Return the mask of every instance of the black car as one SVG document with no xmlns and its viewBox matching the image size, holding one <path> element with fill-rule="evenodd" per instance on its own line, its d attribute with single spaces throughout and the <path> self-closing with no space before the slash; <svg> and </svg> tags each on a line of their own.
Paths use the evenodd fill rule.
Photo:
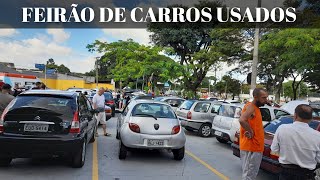
<svg viewBox="0 0 320 180">
<path fill-rule="evenodd" d="M 0 165 L 5 166 L 9 165 L 13 158 L 28 158 L 54 156 L 63 156 L 69 159 L 73 167 L 82 167 L 85 162 L 86 149 L 88 142 L 95 142 L 96 122 L 94 115 L 95 112 L 92 108 L 90 103 L 85 96 L 80 93 L 63 91 L 49 90 L 34 90 L 32 91 L 27 91 L 19 95 L 10 103 L 1 116 L 0 121 Z"/>
<path fill-rule="evenodd" d="M 111 92 L 106 92 L 104 93 L 105 99 L 105 105 L 109 106 L 112 110 L 112 117 L 116 116 L 115 115 L 115 105 L 116 107 L 115 102 L 114 100 Z M 93 96 L 97 93 L 92 93 L 90 98 L 92 102 L 92 100 Z"/>
</svg>

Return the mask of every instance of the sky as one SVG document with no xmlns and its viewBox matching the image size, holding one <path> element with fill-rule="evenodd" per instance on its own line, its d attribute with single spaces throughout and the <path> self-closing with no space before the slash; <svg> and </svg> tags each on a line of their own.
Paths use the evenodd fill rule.
<svg viewBox="0 0 320 180">
<path fill-rule="evenodd" d="M 130 38 L 139 43 L 146 45 L 152 45 L 149 38 L 150 33 L 145 29 L 0 29 L 0 62 L 13 62 L 17 68 L 34 68 L 36 63 L 44 64 L 48 59 L 53 58 L 57 65 L 63 64 L 69 68 L 73 72 L 78 72 L 83 73 L 88 72 L 94 68 L 95 57 L 102 55 L 100 54 L 88 52 L 86 46 L 96 40 L 111 42 L 122 40 L 126 40 Z M 230 70 L 236 66 L 230 67 L 226 65 L 222 65 L 221 69 L 217 71 L 217 77 L 219 79 Z M 237 76 L 239 80 L 243 80 L 246 76 Z M 214 71 L 208 73 L 208 76 L 214 76 Z"/>
</svg>

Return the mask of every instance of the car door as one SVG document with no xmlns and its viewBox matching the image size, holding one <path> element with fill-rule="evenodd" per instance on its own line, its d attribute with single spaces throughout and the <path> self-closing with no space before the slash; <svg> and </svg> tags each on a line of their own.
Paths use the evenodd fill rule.
<svg viewBox="0 0 320 180">
<path fill-rule="evenodd" d="M 212 119 L 213 120 L 217 114 L 219 109 L 221 105 L 222 104 L 215 104 L 213 102 L 209 111 L 210 113 L 210 119 Z"/>
<path fill-rule="evenodd" d="M 86 99 L 82 96 L 84 95 L 80 95 L 79 98 L 79 114 L 80 126 L 80 130 L 82 134 L 83 135 L 87 135 L 87 137 L 90 137 L 89 131 L 90 133 L 89 121 L 90 116 L 88 115 L 92 113 L 88 110 L 87 102 L 86 104 Z M 89 139 L 90 138 L 87 138 L 87 142 Z"/>
<path fill-rule="evenodd" d="M 90 137 L 92 136 L 96 127 L 97 123 L 95 120 L 95 118 L 93 114 L 91 112 L 93 109 L 91 104 L 89 100 L 85 97 L 86 105 L 87 103 L 88 115 L 88 127 L 90 135 L 88 136 Z"/>
</svg>

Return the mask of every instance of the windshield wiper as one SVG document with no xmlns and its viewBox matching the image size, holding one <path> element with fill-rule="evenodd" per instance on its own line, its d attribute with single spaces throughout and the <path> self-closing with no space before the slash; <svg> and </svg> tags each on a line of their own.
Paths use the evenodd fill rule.
<svg viewBox="0 0 320 180">
<path fill-rule="evenodd" d="M 155 118 L 153 119 L 157 120 L 157 118 L 150 114 L 134 114 L 134 116 L 145 116 Z"/>
</svg>

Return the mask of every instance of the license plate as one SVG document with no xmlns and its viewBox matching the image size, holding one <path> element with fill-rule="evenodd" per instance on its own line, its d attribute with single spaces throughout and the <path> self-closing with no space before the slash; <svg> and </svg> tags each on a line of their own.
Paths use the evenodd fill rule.
<svg viewBox="0 0 320 180">
<path fill-rule="evenodd" d="M 148 140 L 148 146 L 164 146 L 164 140 Z"/>
<path fill-rule="evenodd" d="M 47 132 L 49 127 L 49 125 L 41 124 L 25 124 L 24 127 L 24 131 L 27 132 Z"/>
<path fill-rule="evenodd" d="M 223 133 L 219 131 L 215 131 L 214 134 L 218 136 L 221 136 L 222 134 Z"/>
</svg>

